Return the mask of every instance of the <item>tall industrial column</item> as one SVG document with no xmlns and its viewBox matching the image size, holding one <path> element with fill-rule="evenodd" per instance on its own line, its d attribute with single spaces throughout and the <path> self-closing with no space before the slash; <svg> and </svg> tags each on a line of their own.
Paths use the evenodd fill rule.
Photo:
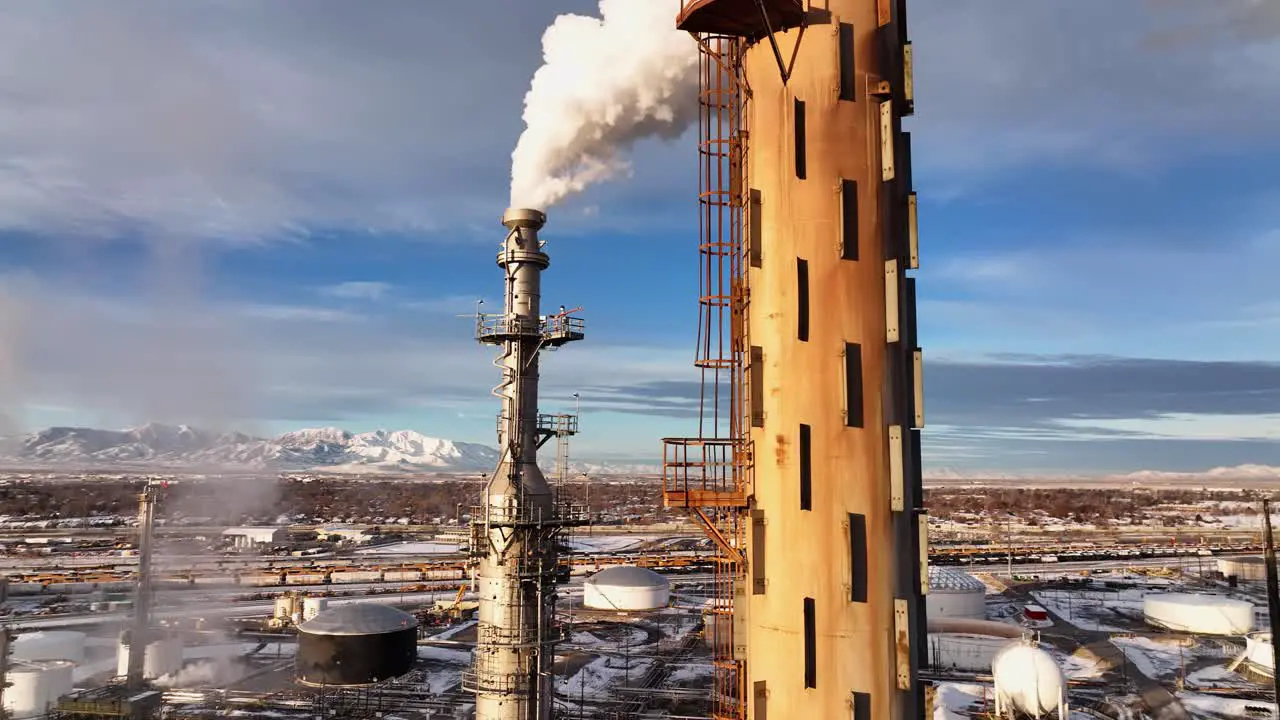
<svg viewBox="0 0 1280 720">
<path fill-rule="evenodd" d="M 556 419 L 538 414 L 539 353 L 583 338 L 584 321 L 565 312 L 545 317 L 540 314 L 541 274 L 550 264 L 537 233 L 547 221 L 544 212 L 528 209 L 508 209 L 502 220 L 508 231 L 496 263 L 504 270 L 504 314 L 477 316 L 476 334 L 479 342 L 501 346 L 503 353 L 494 363 L 502 368 L 502 383 L 493 390 L 503 404 L 497 428 L 501 458 L 486 488 L 482 503 L 471 511 L 472 549 L 476 569 L 479 606 L 476 647 L 471 670 L 464 675 L 464 686 L 476 694 L 476 720 L 550 720 L 553 699 L 551 671 L 558 634 L 552 623 L 557 583 L 566 577 L 557 564 L 556 538 L 562 528 L 585 522 L 582 510 L 559 502 L 537 464 L 537 449 L 555 434 Z"/>
<path fill-rule="evenodd" d="M 138 564 L 133 621 L 128 633 L 128 656 L 126 686 L 133 691 L 143 687 L 145 658 L 151 636 L 150 615 L 152 600 L 151 565 L 153 549 L 156 491 L 156 486 L 148 483 L 139 497 L 138 532 Z"/>
<path fill-rule="evenodd" d="M 917 673 L 924 644 L 927 526 L 922 507 L 919 431 L 923 424 L 921 358 L 916 339 L 914 280 L 906 273 L 917 266 L 915 198 L 911 188 L 909 136 L 901 131 L 901 119 L 913 112 L 910 47 L 905 36 L 905 0 L 826 0 L 820 4 L 786 0 L 694 0 L 685 3 L 676 24 L 697 36 L 704 53 L 733 37 L 743 49 L 718 61 L 740 86 L 740 121 L 728 144 L 741 149 L 727 164 L 742 231 L 737 244 L 743 263 L 732 279 L 740 321 L 734 324 L 735 361 L 742 363 L 742 418 L 736 476 L 741 489 L 742 544 L 725 552 L 743 570 L 733 583 L 733 662 L 738 707 L 722 700 L 717 717 L 917 720 L 926 714 Z M 709 474 L 691 461 L 673 463 L 668 449 L 667 499 L 698 505 L 680 492 Z M 703 97 L 717 96 L 720 83 L 704 72 Z"/>
</svg>

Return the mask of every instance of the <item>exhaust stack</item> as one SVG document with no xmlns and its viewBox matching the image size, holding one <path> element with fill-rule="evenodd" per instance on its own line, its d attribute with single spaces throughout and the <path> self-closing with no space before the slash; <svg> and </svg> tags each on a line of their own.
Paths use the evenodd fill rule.
<svg viewBox="0 0 1280 720">
<path fill-rule="evenodd" d="M 494 364 L 502 369 L 502 382 L 492 391 L 501 401 L 498 429 L 499 462 L 488 483 L 481 504 L 471 512 L 471 548 L 479 608 L 476 645 L 472 667 L 464 676 L 464 687 L 476 693 L 476 720 L 550 720 L 553 700 L 552 666 L 558 633 L 552 626 L 558 580 L 557 536 L 563 528 L 586 523 L 583 510 L 561 503 L 537 464 L 537 451 L 544 442 L 568 430 L 561 416 L 538 414 L 539 357 L 541 350 L 583 339 L 584 322 L 562 307 L 557 314 L 541 314 L 541 274 L 551 264 L 538 235 L 547 218 L 539 209 L 507 209 L 502 221 L 508 231 L 496 263 L 504 272 L 504 311 L 500 314 L 476 316 L 476 340 L 503 349 Z"/>
</svg>

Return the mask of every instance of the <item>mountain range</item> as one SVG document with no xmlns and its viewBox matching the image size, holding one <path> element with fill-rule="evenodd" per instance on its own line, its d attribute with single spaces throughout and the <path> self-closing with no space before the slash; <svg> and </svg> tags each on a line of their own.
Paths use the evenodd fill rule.
<svg viewBox="0 0 1280 720">
<path fill-rule="evenodd" d="M 268 438 L 238 433 L 215 433 L 187 426 L 152 423 L 135 428 L 115 430 L 75 427 L 53 427 L 21 437 L 0 439 L 0 463 L 13 467 L 79 467 L 85 469 L 108 469 L 116 467 L 149 467 L 278 470 L 317 470 L 353 473 L 410 472 L 488 472 L 495 468 L 500 452 L 487 445 L 435 438 L 410 430 L 355 433 L 337 428 L 303 429 Z M 1071 475 L 1034 477 L 1064 481 L 1112 480 L 1141 483 L 1252 480 L 1280 480 L 1280 466 L 1242 465 L 1199 472 L 1170 472 L 1146 470 L 1122 475 Z M 660 466 L 641 463 L 572 463 L 571 472 L 592 475 L 660 475 Z M 1002 481 L 1028 477 L 1007 471 L 969 471 L 940 467 L 927 470 L 925 478 L 936 481 Z M 550 472 L 550 457 L 542 465 Z"/>
<path fill-rule="evenodd" d="M 357 471 L 400 470 L 477 471 L 492 470 L 498 460 L 498 451 L 485 445 L 432 438 L 410 430 L 355 433 L 336 428 L 305 429 L 269 438 L 256 437 L 240 433 L 214 433 L 183 425 L 151 424 L 123 430 L 107 430 L 77 427 L 54 427 L 7 441 L 4 456 L 8 464 L 63 465 L 102 467 L 129 465 L 248 468 L 295 470 L 314 468 Z"/>
</svg>

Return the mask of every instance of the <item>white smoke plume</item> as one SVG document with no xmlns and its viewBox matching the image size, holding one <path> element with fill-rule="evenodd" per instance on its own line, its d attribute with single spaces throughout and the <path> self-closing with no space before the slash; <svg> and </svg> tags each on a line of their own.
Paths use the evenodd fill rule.
<svg viewBox="0 0 1280 720">
<path fill-rule="evenodd" d="M 569 14 L 559 16 L 542 36 L 544 65 L 537 70 L 525 99 L 524 119 L 526 126 L 513 153 L 511 207 L 546 208 L 592 184 L 626 173 L 631 167 L 621 153 L 645 137 L 676 138 L 698 117 L 698 58 L 696 42 L 685 32 L 674 29 L 678 4 L 653 0 L 600 0 L 600 18 Z"/>
</svg>

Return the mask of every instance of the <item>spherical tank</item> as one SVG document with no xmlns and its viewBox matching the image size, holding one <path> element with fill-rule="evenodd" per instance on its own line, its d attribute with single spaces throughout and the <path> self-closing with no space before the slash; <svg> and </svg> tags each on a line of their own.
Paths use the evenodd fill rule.
<svg viewBox="0 0 1280 720">
<path fill-rule="evenodd" d="M 73 684 L 73 664 L 64 660 L 26 664 L 16 664 L 8 670 L 7 677 L 10 686 L 4 690 L 3 707 L 16 720 L 44 716 L 52 705 L 56 704 L 59 697 L 71 692 Z"/>
<path fill-rule="evenodd" d="M 985 618 L 986 607 L 985 602 L 986 586 L 979 580 L 966 572 L 944 567 L 929 567 L 929 592 L 926 598 L 927 618 L 960 618 L 981 619 Z"/>
<path fill-rule="evenodd" d="M 1019 643 L 1008 646 L 997 654 L 991 664 L 998 704 L 1009 706 L 1035 718 L 1040 718 L 1058 710 L 1065 701 L 1065 679 L 1061 669 L 1048 653 L 1031 645 Z"/>
<path fill-rule="evenodd" d="M 298 645 L 295 662 L 298 682 L 309 685 L 364 685 L 403 675 L 411 669 L 416 658 L 418 622 L 414 617 L 392 607 L 370 603 L 354 603 L 325 610 L 298 627 Z"/>
<path fill-rule="evenodd" d="M 303 600 L 302 615 L 303 621 L 309 621 L 329 608 L 329 602 L 327 598 L 313 597 L 308 597 Z"/>
<path fill-rule="evenodd" d="M 593 609 L 627 611 L 645 611 L 666 607 L 670 597 L 670 583 L 666 578 L 650 570 L 633 566 L 618 566 L 604 569 L 584 581 L 584 606 Z"/>
<path fill-rule="evenodd" d="M 1184 593 L 1164 593 L 1145 596 L 1143 600 L 1144 619 L 1151 625 L 1176 631 L 1214 635 L 1244 635 L 1254 628 L 1254 608 L 1250 603 L 1221 596 Z"/>
<path fill-rule="evenodd" d="M 63 660 L 78 664 L 83 663 L 86 634 L 72 631 L 37 631 L 16 636 L 12 645 L 11 658 L 16 661 L 42 661 Z"/>
</svg>

